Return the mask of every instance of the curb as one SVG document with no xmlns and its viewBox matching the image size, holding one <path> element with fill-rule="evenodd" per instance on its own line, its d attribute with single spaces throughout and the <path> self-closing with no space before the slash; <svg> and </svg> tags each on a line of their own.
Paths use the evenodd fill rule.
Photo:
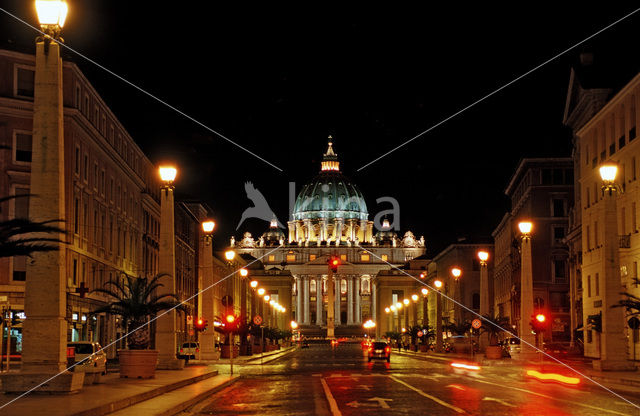
<svg viewBox="0 0 640 416">
<path fill-rule="evenodd" d="M 178 405 L 176 405 L 160 413 L 158 413 L 154 416 L 173 416 L 178 414 L 182 412 L 186 409 L 196 404 L 206 398 L 206 396 L 210 395 L 219 391 L 229 386 L 237 381 L 240 377 L 239 375 L 235 375 L 228 380 L 220 384 L 209 389 L 207 389 L 200 393 L 196 396 Z"/>
</svg>

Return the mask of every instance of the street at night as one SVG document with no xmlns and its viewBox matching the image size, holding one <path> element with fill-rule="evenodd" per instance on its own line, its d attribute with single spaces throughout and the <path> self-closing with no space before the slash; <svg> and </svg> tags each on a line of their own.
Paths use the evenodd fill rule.
<svg viewBox="0 0 640 416">
<path fill-rule="evenodd" d="M 466 414 L 471 415 L 636 415 L 632 406 L 598 387 L 589 385 L 587 380 L 581 387 L 569 387 L 526 379 L 521 368 L 513 366 L 484 367 L 479 370 L 455 370 L 450 367 L 451 358 L 429 358 L 413 353 L 392 354 L 390 364 L 383 361 L 367 362 L 366 354 L 358 343 L 343 343 L 334 348 L 329 345 L 312 343 L 308 349 L 298 349 L 263 366 L 258 364 L 245 365 L 238 369 L 241 378 L 233 384 L 184 412 L 183 415 L 305 415 L 309 414 L 324 415 L 392 414 L 413 415 L 419 414 L 438 415 Z M 632 401 L 640 400 L 640 388 L 633 393 L 621 393 Z M 221 365 L 218 370 L 228 372 L 228 368 Z"/>
</svg>

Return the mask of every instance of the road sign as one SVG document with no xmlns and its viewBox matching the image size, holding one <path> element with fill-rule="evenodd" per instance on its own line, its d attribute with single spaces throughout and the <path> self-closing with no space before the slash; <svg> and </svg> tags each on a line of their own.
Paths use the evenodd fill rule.
<svg viewBox="0 0 640 416">
<path fill-rule="evenodd" d="M 417 335 L 418 337 L 422 337 L 424 335 L 422 331 L 418 331 Z"/>
<path fill-rule="evenodd" d="M 479 329 L 482 325 L 481 320 L 479 319 L 474 319 L 472 322 L 472 327 L 475 329 Z"/>
<path fill-rule="evenodd" d="M 253 319 L 254 324 L 257 325 L 261 325 L 263 320 L 262 321 L 262 317 L 260 315 L 256 315 Z"/>
<path fill-rule="evenodd" d="M 232 306 L 233 306 L 233 299 L 231 296 L 227 295 L 226 295 L 222 297 L 221 301 L 223 306 L 227 307 Z"/>
</svg>

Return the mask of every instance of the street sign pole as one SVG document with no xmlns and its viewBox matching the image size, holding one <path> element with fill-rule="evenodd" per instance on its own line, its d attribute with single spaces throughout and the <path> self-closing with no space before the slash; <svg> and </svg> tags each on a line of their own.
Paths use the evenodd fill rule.
<svg viewBox="0 0 640 416">
<path fill-rule="evenodd" d="M 233 363 L 234 347 L 232 339 L 233 339 L 233 330 L 229 331 L 229 336 L 230 356 L 230 371 L 231 377 L 233 374 Z"/>
<path fill-rule="evenodd" d="M 261 326 L 261 366 L 263 366 L 263 362 L 264 346 L 264 326 Z"/>
</svg>

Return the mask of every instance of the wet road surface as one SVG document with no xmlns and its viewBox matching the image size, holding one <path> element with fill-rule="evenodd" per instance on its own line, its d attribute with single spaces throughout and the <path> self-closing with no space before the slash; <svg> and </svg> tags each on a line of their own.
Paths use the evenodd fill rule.
<svg viewBox="0 0 640 416">
<path fill-rule="evenodd" d="M 242 375 L 241 379 L 188 410 L 184 415 L 361 415 L 366 414 L 385 415 L 559 415 L 640 415 L 640 409 L 595 385 L 585 384 L 578 387 L 569 387 L 555 383 L 544 383 L 524 377 L 524 369 L 509 367 L 484 367 L 478 371 L 453 369 L 448 363 L 421 359 L 392 353 L 391 362 L 381 361 L 367 362 L 366 355 L 359 344 L 342 344 L 333 348 L 326 344 L 311 344 L 309 349 L 299 349 L 265 365 L 247 364 L 234 369 Z M 636 404 L 640 404 L 640 391 L 636 393 L 623 393 L 624 397 Z M 219 371 L 228 373 L 228 367 L 220 366 Z"/>
</svg>

